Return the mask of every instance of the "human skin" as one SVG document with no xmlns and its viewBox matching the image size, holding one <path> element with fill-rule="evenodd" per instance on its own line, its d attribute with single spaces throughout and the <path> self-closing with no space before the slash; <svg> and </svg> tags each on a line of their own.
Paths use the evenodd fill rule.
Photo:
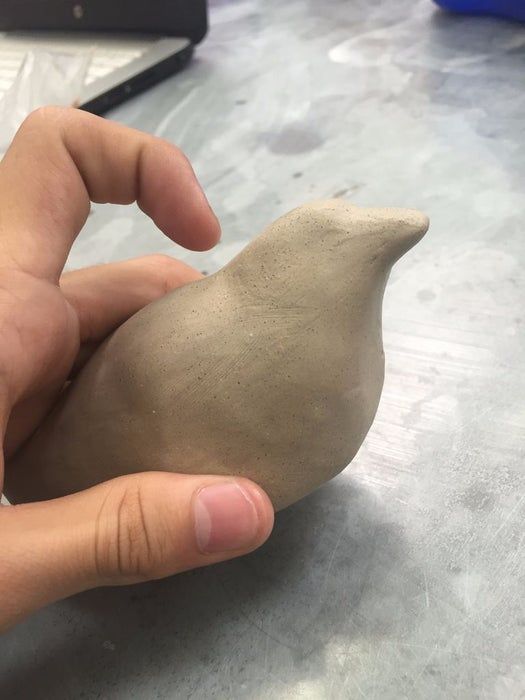
<svg viewBox="0 0 525 700">
<path fill-rule="evenodd" d="M 178 149 L 164 141 L 72 109 L 44 108 L 32 114 L 23 124 L 0 166 L 0 426 L 5 454 L 0 458 L 0 490 L 4 490 L 4 467 L 52 409 L 67 380 L 106 337 L 138 310 L 176 287 L 198 279 L 200 273 L 169 257 L 153 256 L 61 274 L 70 248 L 85 222 L 91 201 L 125 204 L 135 201 L 170 239 L 193 250 L 207 250 L 217 242 L 221 231 L 186 158 Z M 96 586 L 126 584 L 161 577 L 244 554 L 263 543 L 273 527 L 273 508 L 262 488 L 242 477 L 149 472 L 123 476 L 62 498 L 0 507 L 0 631 L 50 602 Z"/>
</svg>

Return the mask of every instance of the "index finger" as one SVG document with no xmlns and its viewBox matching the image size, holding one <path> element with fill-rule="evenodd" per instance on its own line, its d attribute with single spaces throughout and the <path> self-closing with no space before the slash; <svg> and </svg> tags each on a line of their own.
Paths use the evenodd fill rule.
<svg viewBox="0 0 525 700">
<path fill-rule="evenodd" d="M 91 202 L 125 204 L 136 201 L 140 207 L 168 237 L 191 250 L 207 250 L 219 240 L 220 228 L 188 161 L 179 149 L 165 141 L 78 110 L 49 107 L 38 110 L 28 117 L 20 129 L 0 166 L 0 263 L 13 262 L 20 268 L 37 276 L 57 280 L 63 267 L 72 244 L 85 222 Z"/>
</svg>

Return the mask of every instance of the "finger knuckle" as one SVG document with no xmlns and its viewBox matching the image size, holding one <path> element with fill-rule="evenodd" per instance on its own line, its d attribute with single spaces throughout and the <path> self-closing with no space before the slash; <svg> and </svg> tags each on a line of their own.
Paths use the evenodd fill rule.
<svg viewBox="0 0 525 700">
<path fill-rule="evenodd" d="M 151 270 L 152 277 L 156 288 L 161 295 L 168 293 L 174 287 L 174 281 L 178 267 L 177 261 L 169 256 L 162 254 L 154 254 L 147 257 Z"/>
<path fill-rule="evenodd" d="M 156 144 L 164 148 L 168 147 L 174 157 L 178 159 L 180 164 L 185 164 L 191 167 L 190 161 L 188 157 L 185 153 L 179 146 L 168 140 L 164 138 L 153 136 L 152 139 L 152 143 Z"/>
<path fill-rule="evenodd" d="M 102 510 L 111 509 L 109 528 L 107 523 L 108 514 L 101 513 L 98 519 L 96 555 L 97 569 L 99 576 L 103 579 L 131 582 L 151 579 L 159 576 L 165 556 L 165 546 L 154 523 L 155 514 L 147 504 L 146 491 L 139 480 L 132 480 L 106 501 Z"/>
<path fill-rule="evenodd" d="M 189 158 L 183 150 L 177 146 L 167 141 L 163 141 L 163 143 L 168 145 L 170 149 L 173 160 L 182 175 L 183 174 L 195 176 L 193 166 Z"/>
<path fill-rule="evenodd" d="M 158 253 L 160 254 L 152 254 L 147 257 L 148 261 L 152 268 L 154 273 L 159 274 L 168 274 L 172 271 L 174 264 L 174 259 L 167 255 Z"/>
<path fill-rule="evenodd" d="M 36 109 L 28 115 L 22 124 L 21 129 L 46 128 L 50 126 L 55 126 L 63 121 L 63 120 L 72 109 L 73 108 L 68 108 L 52 106 L 44 106 Z"/>
</svg>

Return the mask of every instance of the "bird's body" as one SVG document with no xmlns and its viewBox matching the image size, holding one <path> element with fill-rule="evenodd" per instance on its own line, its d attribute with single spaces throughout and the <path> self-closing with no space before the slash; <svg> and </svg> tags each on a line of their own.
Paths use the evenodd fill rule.
<svg viewBox="0 0 525 700">
<path fill-rule="evenodd" d="M 137 313 L 103 344 L 63 395 L 55 409 L 14 459 L 15 484 L 26 483 L 25 489 L 15 488 L 18 501 L 61 496 L 124 473 L 152 470 L 165 470 L 188 473 L 239 474 L 257 481 L 268 493 L 277 509 L 290 504 L 342 470 L 354 457 L 372 422 L 380 398 L 384 366 L 381 333 L 381 306 L 384 287 L 392 263 L 422 236 L 429 224 L 424 216 L 412 211 L 357 208 L 337 200 L 308 204 L 279 219 L 220 272 L 179 289 Z"/>
</svg>

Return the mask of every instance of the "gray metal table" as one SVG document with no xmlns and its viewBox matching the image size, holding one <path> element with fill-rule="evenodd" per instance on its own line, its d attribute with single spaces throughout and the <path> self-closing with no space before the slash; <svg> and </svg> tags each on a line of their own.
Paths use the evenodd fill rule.
<svg viewBox="0 0 525 700">
<path fill-rule="evenodd" d="M 134 208 L 97 206 L 69 261 L 73 267 L 155 251 L 174 253 L 210 272 L 225 264 L 264 224 L 307 199 L 341 195 L 363 204 L 419 207 L 430 215 L 432 226 L 425 240 L 396 267 L 387 291 L 384 315 L 387 368 L 385 388 L 377 419 L 358 457 L 343 475 L 279 516 L 272 539 L 260 551 L 241 560 L 140 587 L 91 592 L 50 607 L 5 636 L 0 643 L 0 696 L 4 698 L 373 698 L 519 698 L 525 695 L 523 581 L 523 546 L 525 426 L 525 246 L 524 242 L 525 130 L 525 28 L 503 22 L 454 17 L 438 13 L 428 1 L 222 1 L 212 6 L 212 31 L 189 69 L 115 112 L 114 118 L 172 139 L 188 153 L 221 220 L 224 240 L 214 252 L 196 255 L 177 250 Z"/>
</svg>

